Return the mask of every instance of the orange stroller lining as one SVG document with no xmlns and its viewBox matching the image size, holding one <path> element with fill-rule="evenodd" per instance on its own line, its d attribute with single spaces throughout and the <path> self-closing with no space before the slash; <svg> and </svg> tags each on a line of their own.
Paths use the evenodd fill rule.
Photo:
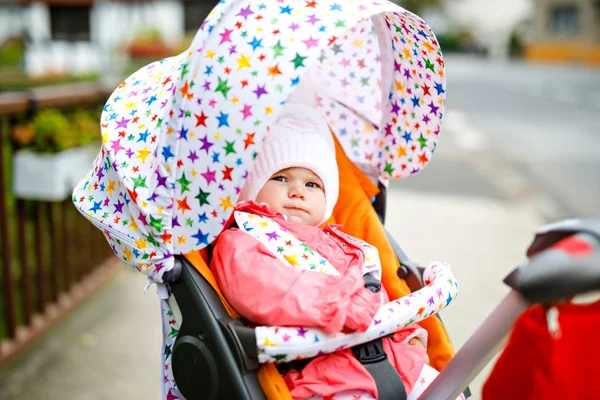
<svg viewBox="0 0 600 400">
<path fill-rule="evenodd" d="M 342 224 L 341 230 L 363 240 L 377 248 L 382 266 L 382 281 L 391 301 L 412 293 L 404 280 L 398 277 L 397 272 L 400 265 L 398 259 L 386 237 L 385 231 L 372 205 L 370 199 L 380 191 L 363 172 L 347 157 L 342 147 L 336 139 L 336 154 L 340 179 L 340 192 L 338 201 L 334 209 L 332 217 L 328 222 Z M 455 352 L 448 335 L 441 321 L 437 317 L 433 316 L 419 323 L 422 327 L 428 331 L 428 350 L 431 366 L 438 370 L 442 369 L 450 360 L 454 356 Z"/>
<path fill-rule="evenodd" d="M 409 294 L 410 290 L 404 280 L 398 277 L 397 272 L 399 262 L 391 246 L 386 237 L 384 229 L 376 213 L 371 204 L 370 199 L 380 191 L 370 180 L 346 155 L 336 138 L 336 156 L 339 170 L 340 184 L 339 198 L 332 215 L 328 223 L 343 224 L 341 230 L 366 242 L 378 248 L 382 267 L 382 282 L 392 300 Z M 431 366 L 438 370 L 442 369 L 454 355 L 455 351 L 441 321 L 437 317 L 433 316 L 419 323 L 428 331 L 429 337 L 428 350 Z M 291 399 L 288 389 L 279 373 L 273 364 L 263 364 L 258 372 L 258 377 L 266 396 L 269 400 L 280 399 Z M 233 319 L 240 316 L 227 301 L 221 292 L 213 275 L 206 262 L 208 254 L 205 250 L 186 254 L 185 257 L 211 285 L 218 294 L 227 311 Z"/>
</svg>

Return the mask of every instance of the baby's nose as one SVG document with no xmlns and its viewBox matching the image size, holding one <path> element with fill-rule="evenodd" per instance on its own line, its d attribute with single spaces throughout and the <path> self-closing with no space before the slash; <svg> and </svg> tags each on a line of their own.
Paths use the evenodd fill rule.
<svg viewBox="0 0 600 400">
<path fill-rule="evenodd" d="M 289 196 L 293 198 L 304 198 L 304 191 L 302 185 L 292 184 L 289 191 Z"/>
</svg>

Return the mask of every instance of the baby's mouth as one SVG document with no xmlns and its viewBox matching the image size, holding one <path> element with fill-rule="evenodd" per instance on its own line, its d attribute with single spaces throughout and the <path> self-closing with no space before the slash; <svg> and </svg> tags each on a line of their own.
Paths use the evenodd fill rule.
<svg viewBox="0 0 600 400">
<path fill-rule="evenodd" d="M 304 209 L 300 207 L 294 206 L 288 206 L 283 208 L 285 209 L 285 210 L 292 215 L 301 215 L 308 214 L 308 212 Z"/>
</svg>

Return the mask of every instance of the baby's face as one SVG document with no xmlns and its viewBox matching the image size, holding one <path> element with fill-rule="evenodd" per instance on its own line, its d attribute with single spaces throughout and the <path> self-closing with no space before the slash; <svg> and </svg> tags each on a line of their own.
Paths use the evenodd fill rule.
<svg viewBox="0 0 600 400">
<path fill-rule="evenodd" d="M 272 212 L 278 212 L 286 216 L 290 221 L 315 226 L 321 222 L 324 216 L 326 205 L 324 187 L 320 178 L 310 170 L 305 168 L 289 168 L 278 172 L 271 177 L 262 188 L 258 194 L 256 200 L 257 203 L 266 203 Z"/>
</svg>

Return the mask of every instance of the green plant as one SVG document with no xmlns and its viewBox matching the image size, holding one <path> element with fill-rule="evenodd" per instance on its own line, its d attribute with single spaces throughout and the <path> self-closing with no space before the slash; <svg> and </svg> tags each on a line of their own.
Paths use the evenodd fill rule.
<svg viewBox="0 0 600 400">
<path fill-rule="evenodd" d="M 49 86 L 72 83 L 87 82 L 92 82 L 100 80 L 100 74 L 95 73 L 91 73 L 80 75 L 53 75 L 49 74 L 41 77 L 28 77 L 20 67 L 0 67 L 0 92 L 11 91 L 20 91 L 35 87 Z"/>
<path fill-rule="evenodd" d="M 449 33 L 444 33 L 437 35 L 437 39 L 440 46 L 443 52 L 459 52 L 462 48 L 461 42 L 461 38 L 459 33 L 453 32 L 452 33 L 448 32 Z"/>
<path fill-rule="evenodd" d="M 509 38 L 508 49 L 509 56 L 513 58 L 518 58 L 522 57 L 523 51 L 524 46 L 523 39 L 518 29 L 516 28 L 512 30 Z"/>
<path fill-rule="evenodd" d="M 165 42 L 161 32 L 159 29 L 150 27 L 139 31 L 123 50 L 133 59 L 155 60 L 168 57 L 176 54 L 177 52 L 175 47 L 170 43 Z"/>
<path fill-rule="evenodd" d="M 42 111 L 34 117 L 32 121 L 17 125 L 13 128 L 12 137 L 18 148 L 25 148 L 42 153 L 54 153 L 66 150 L 74 147 L 90 145 L 100 140 L 99 117 L 99 110 L 80 109 L 70 114 L 64 114 L 56 109 L 48 109 Z"/>
<path fill-rule="evenodd" d="M 0 66 L 16 66 L 20 65 L 24 50 L 23 40 L 18 39 L 9 39 L 3 43 L 0 47 Z"/>
<path fill-rule="evenodd" d="M 134 37 L 134 41 L 145 42 L 163 42 L 162 32 L 157 28 L 153 27 L 146 27 L 146 28 L 139 30 Z"/>
<path fill-rule="evenodd" d="M 90 145 L 97 141 L 100 137 L 100 128 L 98 119 L 93 117 L 90 112 L 80 109 L 73 114 L 73 127 L 75 130 L 76 138 L 78 145 Z"/>
<path fill-rule="evenodd" d="M 59 111 L 55 109 L 48 109 L 40 112 L 33 120 L 34 136 L 34 144 L 37 151 L 45 153 L 53 153 L 62 151 L 76 146 L 76 138 L 75 131 L 67 118 Z"/>
</svg>

